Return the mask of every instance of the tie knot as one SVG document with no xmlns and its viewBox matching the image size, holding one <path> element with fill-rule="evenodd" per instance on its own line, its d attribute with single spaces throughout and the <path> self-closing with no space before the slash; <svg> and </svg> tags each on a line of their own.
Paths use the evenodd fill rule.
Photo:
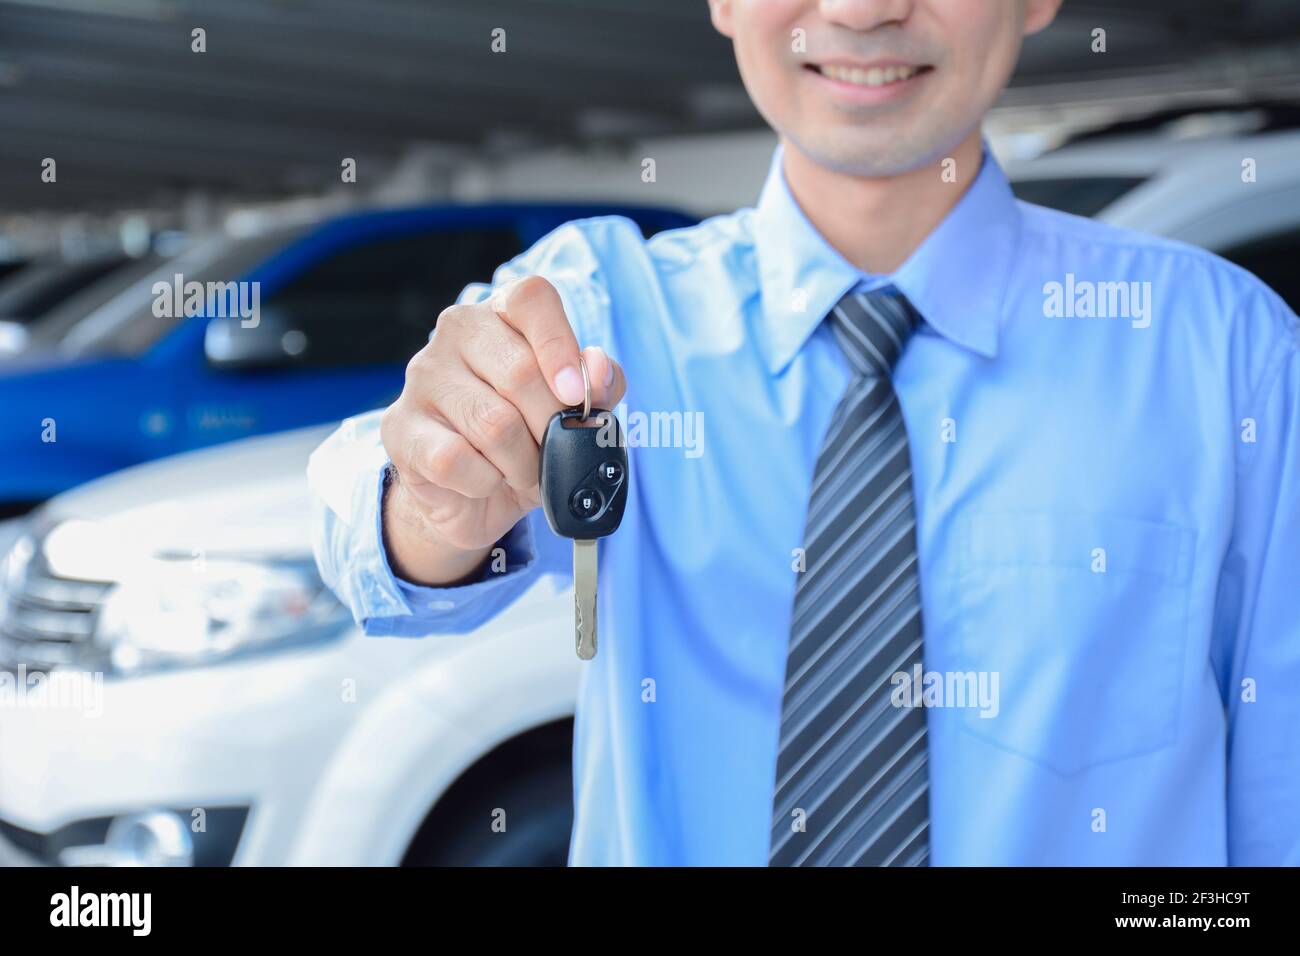
<svg viewBox="0 0 1300 956">
<path fill-rule="evenodd" d="M 831 311 L 832 329 L 846 357 L 859 375 L 888 376 L 901 355 L 906 343 L 921 321 L 921 316 L 902 293 L 892 285 L 872 291 L 846 294 Z"/>
</svg>

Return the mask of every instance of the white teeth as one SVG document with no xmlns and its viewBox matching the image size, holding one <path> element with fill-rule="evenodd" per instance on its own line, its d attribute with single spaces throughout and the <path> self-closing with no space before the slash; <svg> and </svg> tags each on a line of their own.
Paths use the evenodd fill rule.
<svg viewBox="0 0 1300 956">
<path fill-rule="evenodd" d="M 824 65 L 819 68 L 822 74 L 833 79 L 870 87 L 878 87 L 911 78 L 919 72 L 920 67 L 902 66 L 890 66 L 885 68 L 873 67 L 867 70 L 833 65 Z"/>
</svg>

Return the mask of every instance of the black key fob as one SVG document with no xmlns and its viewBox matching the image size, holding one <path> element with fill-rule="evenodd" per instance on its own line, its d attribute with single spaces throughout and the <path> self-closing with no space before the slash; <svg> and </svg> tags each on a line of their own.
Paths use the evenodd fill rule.
<svg viewBox="0 0 1300 956">
<path fill-rule="evenodd" d="M 592 409 L 585 421 L 579 409 L 566 409 L 557 413 L 550 419 L 540 447 L 539 481 L 543 507 L 549 525 L 556 534 L 571 539 L 591 540 L 611 534 L 619 527 L 625 507 L 628 476 L 628 461 L 622 433 L 617 418 L 608 410 Z"/>
</svg>

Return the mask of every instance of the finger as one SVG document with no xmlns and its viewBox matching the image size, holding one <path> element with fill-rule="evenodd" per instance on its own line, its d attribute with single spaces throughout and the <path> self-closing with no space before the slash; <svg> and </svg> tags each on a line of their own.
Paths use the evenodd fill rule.
<svg viewBox="0 0 1300 956">
<path fill-rule="evenodd" d="M 486 498 L 503 489 L 506 483 L 502 473 L 465 438 L 449 427 L 428 415 L 408 422 L 401 440 L 403 444 L 402 463 L 397 464 L 399 473 L 424 482 L 411 480 L 412 492 L 418 496 L 419 484 L 426 483 L 433 487 L 448 490 L 466 498 L 475 499 Z M 427 504 L 438 503 L 440 497 L 432 494 Z"/>
<path fill-rule="evenodd" d="M 441 520 L 483 500 L 466 496 L 455 490 L 433 483 L 411 470 L 404 471 L 397 467 L 397 479 L 404 494 L 409 495 L 424 517 L 431 520 Z M 505 487 L 503 482 L 500 487 Z"/>
<path fill-rule="evenodd" d="M 520 411 L 461 362 L 440 362 L 438 383 L 428 398 L 432 409 L 442 416 L 449 427 L 462 436 L 498 470 L 511 488 L 528 490 L 538 483 L 538 445 Z"/>
<path fill-rule="evenodd" d="M 621 366 L 615 361 L 599 346 L 589 346 L 582 351 L 592 388 L 592 402 L 594 407 L 613 409 L 626 393 L 626 383 Z"/>
<path fill-rule="evenodd" d="M 406 522 L 418 536 L 430 534 L 430 526 L 436 529 L 437 538 L 452 546 L 469 551 L 482 546 L 478 529 L 491 502 L 502 497 L 498 495 L 487 499 L 468 498 L 450 489 L 436 486 L 400 472 L 393 490 L 407 499 L 404 505 L 394 500 L 392 508 L 386 511 L 385 521 L 394 520 Z"/>
<path fill-rule="evenodd" d="M 385 521 L 398 520 L 409 524 L 417 535 L 429 534 L 431 525 L 437 537 L 446 544 L 468 551 L 478 549 L 497 541 L 529 510 L 540 505 L 534 494 L 517 493 L 501 482 L 499 492 L 483 498 L 470 498 L 450 489 L 432 484 L 409 472 L 399 472 L 389 494 L 395 496 L 385 503 Z"/>
<path fill-rule="evenodd" d="M 584 386 L 578 363 L 579 349 L 558 292 L 550 282 L 539 276 L 529 276 L 514 281 L 496 291 L 489 301 L 504 321 L 523 335 L 531 347 L 545 380 L 558 401 L 565 405 L 578 405 L 584 401 Z"/>
<path fill-rule="evenodd" d="M 461 358 L 469 369 L 518 409 L 523 416 L 534 441 L 540 444 L 550 418 L 563 407 L 547 384 L 531 347 L 523 335 L 494 315 L 491 320 L 482 323 L 474 336 L 468 337 L 460 346 Z"/>
</svg>

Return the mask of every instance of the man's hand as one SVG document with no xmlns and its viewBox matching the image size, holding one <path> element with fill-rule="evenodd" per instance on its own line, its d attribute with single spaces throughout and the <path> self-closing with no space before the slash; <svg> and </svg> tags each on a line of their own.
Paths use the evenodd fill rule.
<svg viewBox="0 0 1300 956">
<path fill-rule="evenodd" d="M 380 436 L 397 473 L 385 496 L 383 515 L 385 546 L 395 573 L 409 582 L 437 586 L 457 583 L 475 575 L 495 542 L 541 501 L 538 483 L 539 445 L 549 418 L 563 407 L 583 404 L 584 393 L 578 346 L 557 291 L 545 278 L 530 275 L 498 288 L 487 302 L 452 306 L 440 314 L 432 340 L 408 363 L 403 393 L 383 414 Z M 591 382 L 593 406 L 612 408 L 626 392 L 622 369 L 597 346 L 582 351 Z"/>
</svg>

